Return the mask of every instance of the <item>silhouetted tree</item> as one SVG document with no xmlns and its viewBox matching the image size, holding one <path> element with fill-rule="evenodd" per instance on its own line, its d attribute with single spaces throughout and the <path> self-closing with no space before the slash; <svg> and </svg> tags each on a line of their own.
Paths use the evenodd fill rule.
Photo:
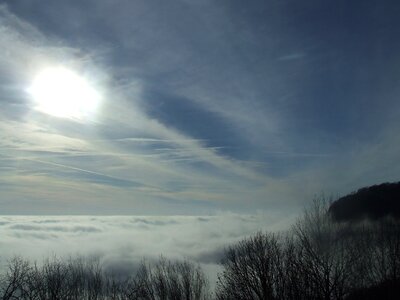
<svg viewBox="0 0 400 300">
<path fill-rule="evenodd" d="M 198 300 L 209 299 L 210 296 L 208 288 L 208 282 L 200 267 L 193 264 L 187 261 L 177 261 L 173 262 L 161 257 L 155 264 L 147 264 L 143 262 L 137 274 L 135 283 L 138 288 L 136 293 L 141 296 L 137 299 L 162 300 L 184 300 L 189 299 Z"/>
<path fill-rule="evenodd" d="M 357 276 L 357 268 L 361 262 L 360 250 L 354 247 L 354 240 L 355 234 L 352 227 L 347 223 L 342 223 L 334 222 L 331 216 L 328 212 L 328 201 L 323 198 L 319 198 L 314 201 L 312 206 L 304 212 L 303 216 L 296 224 L 293 229 L 294 237 L 296 241 L 298 253 L 294 256 L 298 259 L 295 263 L 295 270 L 300 270 L 301 274 L 299 284 L 304 287 L 304 293 L 301 298 L 308 299 L 344 299 L 354 287 Z"/>
<path fill-rule="evenodd" d="M 163 258 L 152 264 L 143 263 L 136 273 L 121 279 L 117 279 L 111 275 L 104 272 L 98 259 L 79 258 L 64 260 L 55 257 L 45 260 L 42 265 L 33 264 L 17 256 L 9 261 L 7 271 L 1 278 L 0 285 L 1 299 L 7 300 L 11 299 L 32 300 L 74 300 L 83 299 L 94 300 L 98 299 L 131 300 L 201 300 L 210 299 L 207 280 L 200 267 L 186 261 L 169 261 Z"/>
<path fill-rule="evenodd" d="M 231 299 L 245 300 L 256 299 L 279 299 L 283 297 L 285 282 L 285 278 L 283 273 L 284 267 L 284 253 L 282 249 L 281 239 L 278 235 L 269 233 L 264 234 L 259 232 L 255 236 L 245 239 L 226 249 L 224 258 L 222 262 L 223 271 L 218 278 L 216 293 L 216 298 L 220 300 Z"/>
<path fill-rule="evenodd" d="M 28 274 L 30 270 L 29 262 L 25 260 L 20 257 L 13 257 L 8 263 L 7 270 L 3 276 L 1 276 L 1 286 L 2 298 L 3 300 L 14 299 L 20 299 L 25 293 L 25 282 L 26 284 Z"/>
</svg>

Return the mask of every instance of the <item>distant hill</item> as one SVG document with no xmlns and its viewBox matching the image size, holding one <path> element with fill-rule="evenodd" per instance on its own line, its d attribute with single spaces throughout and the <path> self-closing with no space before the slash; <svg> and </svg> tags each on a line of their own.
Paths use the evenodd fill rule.
<svg viewBox="0 0 400 300">
<path fill-rule="evenodd" d="M 355 192 L 340 198 L 332 203 L 329 210 L 335 220 L 340 221 L 344 221 L 357 220 L 365 218 L 376 220 L 387 216 L 391 216 L 396 218 L 400 218 L 400 182 L 395 183 L 385 183 L 368 187 L 362 188 Z"/>
</svg>

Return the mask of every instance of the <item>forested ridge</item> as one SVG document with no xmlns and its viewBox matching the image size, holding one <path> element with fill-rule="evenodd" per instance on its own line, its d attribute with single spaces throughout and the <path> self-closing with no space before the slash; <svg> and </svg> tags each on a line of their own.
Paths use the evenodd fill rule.
<svg viewBox="0 0 400 300">
<path fill-rule="evenodd" d="M 356 221 L 364 218 L 377 220 L 378 219 L 390 216 L 396 218 L 400 218 L 400 182 L 395 183 L 384 183 L 368 187 L 362 188 L 355 192 L 340 198 L 333 202 L 329 209 L 330 212 L 337 221 Z"/>
</svg>

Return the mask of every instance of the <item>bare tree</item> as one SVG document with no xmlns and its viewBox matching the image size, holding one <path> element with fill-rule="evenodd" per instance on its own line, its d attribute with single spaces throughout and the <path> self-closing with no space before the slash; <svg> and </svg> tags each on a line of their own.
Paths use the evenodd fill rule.
<svg viewBox="0 0 400 300">
<path fill-rule="evenodd" d="M 241 299 L 245 300 L 256 299 L 277 299 L 283 297 L 285 279 L 283 275 L 284 265 L 284 254 L 280 237 L 278 235 L 269 233 L 257 233 L 255 236 L 245 239 L 234 245 L 227 248 L 222 264 L 224 270 L 218 279 L 216 292 L 216 296 L 218 300 L 231 299 Z"/>
<path fill-rule="evenodd" d="M 356 236 L 353 228 L 350 224 L 334 222 L 328 212 L 328 202 L 323 198 L 314 200 L 312 207 L 305 211 L 304 215 L 295 225 L 293 229 L 294 237 L 297 244 L 297 260 L 294 264 L 295 269 L 300 270 L 302 275 L 298 284 L 305 286 L 302 298 L 307 299 L 344 299 L 354 287 L 354 283 L 358 275 L 356 271 L 361 261 L 360 250 L 354 247 L 354 236 Z"/>
<path fill-rule="evenodd" d="M 105 273 L 97 259 L 85 258 L 78 258 L 63 260 L 56 257 L 45 260 L 42 265 L 32 264 L 22 258 L 16 257 L 9 261 L 7 270 L 0 280 L 1 299 L 41 300 L 56 299 L 63 300 L 73 300 L 82 299 L 95 300 L 100 299 L 129 300 L 199 300 L 210 299 L 207 280 L 200 267 L 186 261 L 169 261 L 163 258 L 152 264 L 147 264 L 143 262 L 136 274 L 118 279 L 109 274 Z"/>
<path fill-rule="evenodd" d="M 143 262 L 137 274 L 135 282 L 137 287 L 136 292 L 139 296 L 138 299 L 161 300 L 203 300 L 210 298 L 208 287 L 208 282 L 200 267 L 193 264 L 187 261 L 169 261 L 162 257 L 154 264 L 147 264 Z"/>
<path fill-rule="evenodd" d="M 25 291 L 25 284 L 28 274 L 30 270 L 29 262 L 25 260 L 20 257 L 14 257 L 8 262 L 7 269 L 5 273 L 1 278 L 1 291 L 3 300 L 14 299 L 19 299 L 24 295 Z"/>
<path fill-rule="evenodd" d="M 376 281 L 400 281 L 400 222 L 390 218 L 381 220 L 375 227 L 374 238 L 375 243 L 372 249 L 372 257 L 374 257 L 373 269 Z"/>
</svg>

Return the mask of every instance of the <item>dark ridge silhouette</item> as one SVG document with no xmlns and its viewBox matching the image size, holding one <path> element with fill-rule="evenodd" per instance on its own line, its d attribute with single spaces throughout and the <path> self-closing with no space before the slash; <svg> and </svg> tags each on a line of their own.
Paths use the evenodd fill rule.
<svg viewBox="0 0 400 300">
<path fill-rule="evenodd" d="M 332 203 L 329 210 L 335 221 L 354 221 L 366 218 L 373 220 L 377 220 L 382 218 L 390 216 L 400 220 L 400 182 L 395 183 L 386 183 L 362 188 L 355 192 L 340 198 Z"/>
<path fill-rule="evenodd" d="M 396 299 L 400 299 L 400 280 L 394 281 L 388 280 L 373 286 L 357 290 L 350 294 L 345 300 L 373 300 L 378 299 L 385 300 Z"/>
</svg>

